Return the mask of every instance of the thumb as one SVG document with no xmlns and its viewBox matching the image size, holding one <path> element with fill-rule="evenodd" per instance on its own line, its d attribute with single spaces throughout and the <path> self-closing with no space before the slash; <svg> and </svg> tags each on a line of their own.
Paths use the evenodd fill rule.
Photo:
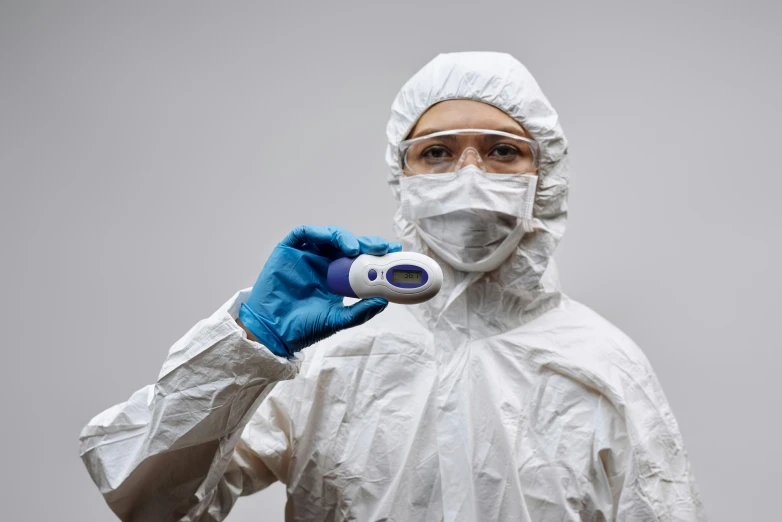
<svg viewBox="0 0 782 522">
<path fill-rule="evenodd" d="M 376 297 L 364 299 L 350 306 L 341 308 L 338 312 L 337 317 L 337 321 L 341 329 L 357 326 L 368 321 L 381 312 L 387 307 L 388 301 L 382 298 Z"/>
</svg>

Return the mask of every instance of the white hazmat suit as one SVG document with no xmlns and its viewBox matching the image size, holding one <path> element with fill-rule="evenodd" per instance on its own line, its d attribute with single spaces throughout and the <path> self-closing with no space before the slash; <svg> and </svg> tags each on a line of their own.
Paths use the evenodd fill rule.
<svg viewBox="0 0 782 522">
<path fill-rule="evenodd" d="M 541 146 L 539 181 L 534 203 L 533 228 L 498 269 L 487 274 L 458 272 L 443 263 L 444 285 L 435 299 L 415 306 L 393 305 L 364 325 L 343 331 L 306 349 L 304 359 L 283 360 L 247 337 L 234 319 L 249 290 L 241 291 L 210 317 L 200 322 L 172 347 L 156 382 L 92 419 L 81 434 L 82 459 L 109 505 L 122 520 L 223 521 L 237 498 L 257 491 L 278 480 L 287 485 L 286 520 L 426 521 L 690 521 L 705 520 L 679 429 L 654 372 L 640 349 L 616 327 L 561 292 L 552 256 L 566 226 L 568 181 L 567 143 L 556 113 L 528 71 L 510 55 L 495 53 L 456 53 L 437 56 L 404 85 L 394 102 L 388 128 L 389 184 L 399 201 L 401 172 L 397 147 L 428 107 L 448 99 L 471 99 L 494 105 L 519 122 Z M 400 211 L 395 215 L 395 229 L 404 249 L 434 255 Z"/>
</svg>

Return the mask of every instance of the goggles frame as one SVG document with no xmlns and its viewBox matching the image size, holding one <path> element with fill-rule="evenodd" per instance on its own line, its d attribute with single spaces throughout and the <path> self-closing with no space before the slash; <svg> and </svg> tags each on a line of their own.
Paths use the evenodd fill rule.
<svg viewBox="0 0 782 522">
<path fill-rule="evenodd" d="M 485 134 L 494 135 L 521 141 L 529 145 L 533 157 L 532 164 L 535 169 L 539 168 L 540 148 L 537 142 L 530 138 L 498 130 L 467 128 L 441 131 L 414 138 L 401 141 L 398 146 L 400 168 L 404 171 L 406 169 L 415 174 L 419 174 L 407 163 L 407 153 L 414 144 L 421 141 L 448 135 L 461 134 Z M 471 147 L 466 148 L 457 162 L 462 161 L 468 150 L 471 150 L 476 155 L 479 164 L 484 171 L 483 163 L 483 159 L 477 151 Z M 518 174 L 526 174 L 522 172 Z"/>
</svg>

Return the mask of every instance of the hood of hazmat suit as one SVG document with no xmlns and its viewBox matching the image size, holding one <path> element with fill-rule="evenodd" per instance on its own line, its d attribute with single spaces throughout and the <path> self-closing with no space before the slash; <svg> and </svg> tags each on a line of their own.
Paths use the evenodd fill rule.
<svg viewBox="0 0 782 522">
<path fill-rule="evenodd" d="M 519 122 L 541 146 L 532 228 L 499 268 L 487 273 L 458 271 L 443 263 L 444 287 L 433 300 L 414 306 L 394 305 L 364 325 L 341 332 L 305 350 L 303 359 L 282 360 L 247 337 L 234 319 L 249 290 L 241 291 L 210 317 L 198 323 L 172 347 L 157 382 L 94 418 L 81 433 L 81 457 L 112 510 L 123 520 L 222 521 L 239 496 L 253 493 L 278 480 L 287 486 L 286 520 L 426 521 L 705 521 L 680 431 L 658 381 L 644 354 L 628 337 L 596 313 L 562 294 L 552 257 L 566 227 L 569 170 L 566 139 L 556 113 L 526 68 L 506 53 L 455 53 L 436 56 L 406 83 L 394 101 L 387 129 L 390 188 L 400 200 L 399 145 L 428 107 L 448 99 L 472 99 L 495 106 Z M 394 227 L 405 249 L 436 256 L 420 238 L 415 226 L 397 212 Z"/>
</svg>

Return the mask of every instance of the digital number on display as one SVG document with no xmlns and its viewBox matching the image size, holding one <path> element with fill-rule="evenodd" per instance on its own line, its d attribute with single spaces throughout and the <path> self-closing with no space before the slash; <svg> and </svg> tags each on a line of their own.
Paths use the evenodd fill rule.
<svg viewBox="0 0 782 522">
<path fill-rule="evenodd" d="M 404 270 L 394 269 L 392 276 L 392 282 L 399 283 L 416 283 L 420 284 L 422 281 L 422 276 L 423 272 L 420 270 Z"/>
</svg>

